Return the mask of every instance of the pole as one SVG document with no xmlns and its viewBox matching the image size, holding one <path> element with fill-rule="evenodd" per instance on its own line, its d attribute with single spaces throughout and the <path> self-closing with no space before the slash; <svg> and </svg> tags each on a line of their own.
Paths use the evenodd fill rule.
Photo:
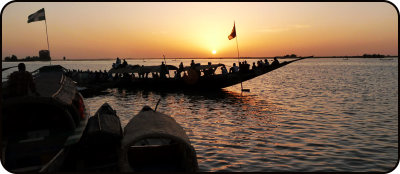
<svg viewBox="0 0 400 174">
<path fill-rule="evenodd" d="M 238 58 L 238 66 L 240 61 L 239 52 L 238 45 L 237 34 L 236 37 L 237 48 Z M 241 89 L 243 92 L 243 86 L 241 81 Z M 239 66 L 239 68 L 240 68 L 240 67 Z"/>
<path fill-rule="evenodd" d="M 47 21 L 45 17 L 46 32 L 47 40 L 48 49 L 50 60 L 50 66 L 51 64 L 51 59 L 49 45 L 48 35 L 47 26 Z"/>
<path fill-rule="evenodd" d="M 239 52 L 238 45 L 238 41 L 237 37 L 238 39 L 237 32 L 236 28 L 235 26 L 236 38 L 235 36 L 236 40 L 237 47 L 238 61 L 238 67 L 239 65 L 240 61 Z M 241 91 L 243 91 L 243 87 L 242 82 L 241 80 Z"/>
<path fill-rule="evenodd" d="M 166 68 L 168 72 L 168 76 L 170 77 L 169 71 L 167 67 L 166 58 L 165 60 L 165 55 L 163 54 L 164 61 Z"/>
</svg>

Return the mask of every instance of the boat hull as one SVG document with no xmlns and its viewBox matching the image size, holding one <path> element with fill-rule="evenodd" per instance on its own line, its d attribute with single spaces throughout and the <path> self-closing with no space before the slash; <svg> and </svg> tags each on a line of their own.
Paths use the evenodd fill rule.
<svg viewBox="0 0 400 174">
<path fill-rule="evenodd" d="M 294 60 L 290 61 L 286 61 L 274 66 L 270 66 L 253 70 L 249 70 L 248 72 L 243 72 L 229 73 L 224 75 L 220 74 L 216 75 L 195 77 L 171 78 L 144 78 L 126 79 L 122 78 L 118 80 L 111 80 L 104 82 L 82 83 L 78 83 L 78 85 L 86 87 L 88 91 L 92 91 L 104 90 L 108 88 L 142 89 L 149 90 L 174 91 L 189 90 L 204 91 L 217 90 L 241 83 L 243 82 L 262 75 L 287 65 L 293 62 L 300 60 L 305 58 L 301 58 Z M 77 80 L 81 82 L 83 80 Z"/>
</svg>

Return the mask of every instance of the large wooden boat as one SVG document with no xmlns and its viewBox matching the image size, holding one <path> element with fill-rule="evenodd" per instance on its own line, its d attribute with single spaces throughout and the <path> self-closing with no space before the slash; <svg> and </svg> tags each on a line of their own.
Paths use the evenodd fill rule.
<svg viewBox="0 0 400 174">
<path fill-rule="evenodd" d="M 85 87 L 89 91 L 94 91 L 103 90 L 109 88 L 118 88 L 137 89 L 160 90 L 203 90 L 207 91 L 212 90 L 216 90 L 231 86 L 262 75 L 282 67 L 299 60 L 305 59 L 306 57 L 289 61 L 285 61 L 279 64 L 262 68 L 253 69 L 246 72 L 239 72 L 223 74 L 218 74 L 207 76 L 191 75 L 190 71 L 191 71 L 190 67 L 186 67 L 182 70 L 189 75 L 178 78 L 136 78 L 125 78 L 123 77 L 116 80 L 114 79 L 109 79 L 105 81 L 95 81 L 89 78 L 75 78 L 79 86 Z M 117 69 L 112 68 L 109 72 L 110 74 L 136 73 L 140 72 L 140 66 L 128 66 L 128 67 Z M 211 67 L 215 69 L 216 68 L 224 66 L 223 64 L 217 64 L 213 65 L 202 65 L 197 67 L 196 71 L 198 72 Z M 146 72 L 159 72 L 159 66 L 153 66 Z M 176 66 L 173 70 L 177 70 Z"/>
<path fill-rule="evenodd" d="M 1 142 L 2 148 L 1 160 L 5 169 L 11 172 L 45 172 L 54 170 L 64 161 L 66 152 L 70 145 L 77 143 L 82 135 L 88 119 L 89 114 L 82 96 L 77 90 L 74 82 L 60 71 L 46 72 L 46 68 L 39 69 L 34 79 L 39 96 L 31 95 L 16 97 L 7 95 L 7 85 L 3 86 L 2 105 L 2 132 Z"/>
</svg>

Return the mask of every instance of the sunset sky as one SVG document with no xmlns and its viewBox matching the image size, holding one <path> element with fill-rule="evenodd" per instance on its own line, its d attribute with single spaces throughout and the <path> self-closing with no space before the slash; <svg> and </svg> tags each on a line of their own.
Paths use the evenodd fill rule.
<svg viewBox="0 0 400 174">
<path fill-rule="evenodd" d="M 237 57 L 236 40 L 227 40 L 235 20 L 240 56 L 246 57 L 279 56 L 288 54 L 323 56 L 357 55 L 377 53 L 387 55 L 398 55 L 398 15 L 396 9 L 389 3 L 379 2 L 248 2 L 94 2 L 15 2 L 5 6 L 2 15 L 2 58 L 15 54 L 19 59 L 28 56 L 37 56 L 39 50 L 47 48 L 45 21 L 27 23 L 28 16 L 45 7 L 51 55 L 53 59 L 60 59 L 64 56 L 69 59 L 110 58 L 120 57 L 127 58 L 161 58 L 164 53 L 168 57 L 186 57 L 190 58 L 213 57 Z"/>
</svg>

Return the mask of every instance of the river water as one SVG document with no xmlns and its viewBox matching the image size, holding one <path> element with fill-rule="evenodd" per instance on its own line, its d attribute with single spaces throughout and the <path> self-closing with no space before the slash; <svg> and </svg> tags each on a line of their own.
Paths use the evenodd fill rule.
<svg viewBox="0 0 400 174">
<path fill-rule="evenodd" d="M 145 105 L 155 108 L 157 101 L 162 98 L 157 110 L 173 117 L 186 131 L 197 153 L 200 171 L 261 172 L 314 172 L 322 171 L 345 172 L 389 172 L 395 167 L 398 159 L 398 57 L 391 60 L 371 59 L 361 59 L 325 58 L 317 59 L 313 58 L 298 61 L 276 70 L 243 83 L 243 87 L 251 90 L 242 94 L 240 84 L 215 92 L 186 92 L 164 93 L 148 91 L 133 91 L 109 89 L 106 94 L 85 99 L 92 115 L 106 101 L 117 111 L 123 126 Z M 110 70 L 113 61 L 53 61 L 52 64 L 58 64 L 70 69 Z M 225 63 L 228 68 L 238 59 L 200 59 L 195 61 L 204 64 L 210 61 L 214 63 Z M 160 65 L 162 59 L 128 60 L 128 64 Z M 27 70 L 32 71 L 44 65 L 48 65 L 48 62 L 26 62 Z M 185 65 L 189 65 L 190 60 L 186 59 L 181 60 L 167 59 L 167 64 L 178 65 L 182 60 Z M 3 62 L 1 67 L 6 68 L 18 63 Z M 7 70 L 1 74 L 4 79 L 13 70 Z M 248 59 L 249 64 L 256 60 Z"/>
</svg>

